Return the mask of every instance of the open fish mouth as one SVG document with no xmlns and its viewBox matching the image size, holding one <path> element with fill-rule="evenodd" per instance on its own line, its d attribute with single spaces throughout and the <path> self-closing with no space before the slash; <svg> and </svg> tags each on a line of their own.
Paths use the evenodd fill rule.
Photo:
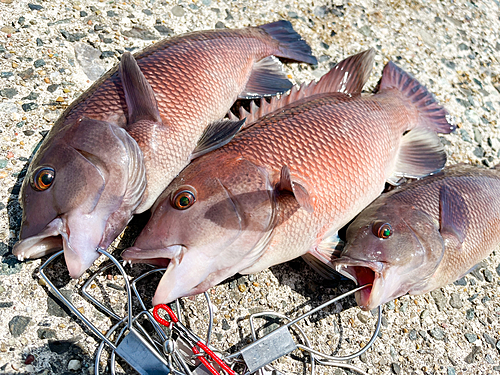
<svg viewBox="0 0 500 375">
<path fill-rule="evenodd" d="M 127 249 L 122 253 L 122 257 L 124 261 L 131 264 L 142 263 L 150 264 L 155 266 L 162 267 L 167 267 L 171 261 L 173 259 L 180 256 L 182 252 L 185 247 L 182 245 L 172 245 L 164 248 L 154 249 L 142 249 L 138 247 L 131 247 Z"/>
<path fill-rule="evenodd" d="M 62 218 L 58 217 L 50 222 L 41 232 L 36 235 L 24 239 L 14 244 L 13 253 L 17 257 L 19 261 L 23 261 L 25 259 L 38 258 L 55 252 L 59 250 L 63 249 L 63 239 L 61 235 L 62 233 L 66 233 L 65 225 Z"/>
<path fill-rule="evenodd" d="M 355 293 L 356 301 L 361 308 L 365 310 L 371 310 L 381 304 L 381 296 L 385 283 L 383 275 L 383 262 L 371 262 L 342 257 L 332 262 L 337 272 L 352 280 L 358 285 L 373 284 L 370 286 Z"/>
</svg>

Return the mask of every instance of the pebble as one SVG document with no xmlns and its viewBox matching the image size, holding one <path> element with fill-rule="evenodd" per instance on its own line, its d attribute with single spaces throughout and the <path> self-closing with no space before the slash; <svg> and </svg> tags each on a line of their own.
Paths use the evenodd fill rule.
<svg viewBox="0 0 500 375">
<path fill-rule="evenodd" d="M 27 327 L 32 318 L 28 317 L 22 316 L 17 315 L 19 316 L 14 316 L 10 321 L 8 325 L 9 325 L 9 330 L 13 337 L 20 337 Z"/>
<path fill-rule="evenodd" d="M 36 60 L 35 60 L 33 64 L 35 68 L 39 68 L 46 65 L 46 61 L 45 63 L 44 59 L 38 59 Z"/>
<path fill-rule="evenodd" d="M 11 99 L 18 94 L 18 91 L 14 88 L 5 88 L 0 90 L 0 95 L 9 99 Z"/>
<path fill-rule="evenodd" d="M 37 334 L 40 339 L 57 339 L 56 332 L 54 329 L 46 328 L 40 328 L 37 330 Z"/>
<path fill-rule="evenodd" d="M 462 308 L 463 304 L 460 295 L 457 293 L 453 293 L 452 292 L 451 297 L 449 302 L 452 307 L 458 309 Z"/>
<path fill-rule="evenodd" d="M 359 312 L 357 316 L 357 317 L 362 323 L 366 324 L 368 321 L 368 316 L 365 314 L 361 312 Z"/>
<path fill-rule="evenodd" d="M 487 268 L 486 267 L 483 271 L 484 276 L 486 281 L 489 282 L 493 282 L 494 280 L 492 272 Z"/>
<path fill-rule="evenodd" d="M 228 330 L 231 328 L 229 324 L 225 318 L 223 318 L 222 321 L 222 329 L 227 331 Z"/>
<path fill-rule="evenodd" d="M 47 89 L 48 92 L 52 93 L 57 90 L 57 89 L 59 86 L 59 84 L 52 84 L 48 86 Z"/>
<path fill-rule="evenodd" d="M 164 25 L 154 25 L 154 27 L 160 34 L 165 35 L 170 35 L 174 33 L 174 31 L 173 30 L 169 28 Z"/>
<path fill-rule="evenodd" d="M 100 61 L 101 51 L 87 44 L 83 43 L 75 43 L 74 47 L 75 51 L 76 59 L 89 79 L 93 81 L 98 79 L 105 71 L 106 69 Z"/>
<path fill-rule="evenodd" d="M 392 363 L 391 368 L 394 374 L 395 374 L 399 375 L 401 372 L 401 368 L 399 364 L 397 363 Z"/>
<path fill-rule="evenodd" d="M 456 375 L 456 371 L 454 367 L 447 367 L 447 375 Z"/>
<path fill-rule="evenodd" d="M 152 11 L 148 9 L 143 9 L 142 12 L 147 15 L 150 16 L 154 13 L 150 12 Z"/>
<path fill-rule="evenodd" d="M 368 25 L 366 25 L 358 29 L 358 32 L 365 36 L 366 37 L 371 37 L 373 33 L 371 29 Z"/>
<path fill-rule="evenodd" d="M 474 141 L 475 139 L 476 143 L 481 144 L 482 142 L 482 135 L 481 131 L 478 128 L 474 128 Z"/>
<path fill-rule="evenodd" d="M 76 371 L 80 369 L 81 367 L 81 361 L 74 359 L 72 360 L 70 360 L 68 364 L 68 370 L 72 371 Z"/>
<path fill-rule="evenodd" d="M 480 347 L 478 346 L 473 346 L 472 350 L 464 359 L 465 362 L 469 364 L 473 363 L 476 359 L 476 355 L 480 352 Z"/>
<path fill-rule="evenodd" d="M 489 363 L 489 364 L 493 364 L 495 363 L 493 359 L 490 355 L 491 354 L 487 354 L 485 357 L 485 361 Z"/>
<path fill-rule="evenodd" d="M 430 336 L 437 340 L 443 340 L 445 336 L 443 330 L 442 330 L 438 328 L 433 328 L 433 329 L 429 331 Z"/>
<path fill-rule="evenodd" d="M 28 3 L 28 6 L 30 10 L 39 10 L 43 9 L 43 6 L 36 4 Z"/>
<path fill-rule="evenodd" d="M 471 343 L 475 342 L 477 340 L 477 336 L 476 334 L 466 333 L 464 334 L 468 342 Z"/>
<path fill-rule="evenodd" d="M 31 364 L 35 359 L 35 357 L 31 354 L 29 354 L 26 358 L 24 362 L 27 365 Z"/>
<path fill-rule="evenodd" d="M 37 107 L 38 109 L 38 104 L 33 102 L 29 103 L 22 104 L 22 109 L 26 112 L 28 112 L 36 109 Z"/>
<path fill-rule="evenodd" d="M 226 28 L 226 26 L 223 22 L 219 21 L 215 24 L 215 28 L 217 29 L 221 29 Z"/>
<path fill-rule="evenodd" d="M 433 291 L 432 290 L 431 295 L 433 298 L 434 299 L 439 311 L 446 311 L 446 301 L 445 297 L 443 293 L 440 289 L 437 289 Z"/>
<path fill-rule="evenodd" d="M 51 351 L 60 354 L 67 352 L 71 347 L 73 344 L 72 342 L 64 340 L 58 341 L 60 340 L 49 340 L 48 342 L 48 346 Z"/>
<path fill-rule="evenodd" d="M 52 316 L 61 317 L 67 317 L 67 311 L 66 313 L 67 308 L 63 308 L 62 302 L 59 301 L 59 299 L 51 294 L 48 294 L 47 299 L 47 313 Z M 72 296 L 73 292 L 71 290 L 63 289 L 61 292 L 65 298 L 72 302 Z"/>
<path fill-rule="evenodd" d="M 185 12 L 184 8 L 178 4 L 171 9 L 172 14 L 175 16 L 180 17 L 184 16 Z"/>
<path fill-rule="evenodd" d="M 478 125 L 480 120 L 480 118 L 479 116 L 474 110 L 470 109 L 465 111 L 465 115 L 467 119 L 470 123 L 474 125 Z"/>
<path fill-rule="evenodd" d="M 413 340 L 417 340 L 418 336 L 417 335 L 417 331 L 414 329 L 413 329 L 409 331 L 409 339 L 415 341 Z"/>
<path fill-rule="evenodd" d="M 469 320 L 473 320 L 475 316 L 475 312 L 474 308 L 473 308 L 466 310 L 466 319 Z"/>
<path fill-rule="evenodd" d="M 492 348 L 495 348 L 496 346 L 496 344 L 495 339 L 486 333 L 484 333 L 483 336 L 484 340 L 487 344 L 491 345 Z"/>
</svg>

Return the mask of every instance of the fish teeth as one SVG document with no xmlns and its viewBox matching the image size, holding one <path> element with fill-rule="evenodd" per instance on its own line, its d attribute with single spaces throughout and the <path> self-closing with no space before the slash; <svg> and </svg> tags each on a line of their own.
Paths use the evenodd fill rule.
<svg viewBox="0 0 500 375">
<path fill-rule="evenodd" d="M 22 261 L 20 262 L 24 261 L 25 257 L 25 252 L 21 252 L 23 253 L 19 254 L 17 258 L 18 258 L 18 261 Z"/>
</svg>

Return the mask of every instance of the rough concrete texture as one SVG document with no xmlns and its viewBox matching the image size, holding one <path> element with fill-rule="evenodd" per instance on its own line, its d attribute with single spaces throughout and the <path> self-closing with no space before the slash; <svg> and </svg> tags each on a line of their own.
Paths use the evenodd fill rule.
<svg viewBox="0 0 500 375">
<path fill-rule="evenodd" d="M 463 162 L 493 166 L 499 162 L 500 146 L 498 120 L 500 108 L 500 4 L 497 0 L 395 1 L 292 0 L 288 1 L 266 0 L 230 1 L 226 0 L 135 1 L 131 2 L 58 0 L 28 2 L 24 1 L 0 0 L 0 256 L 0 373 L 91 374 L 97 342 L 75 317 L 69 316 L 53 302 L 47 289 L 38 279 L 39 260 L 20 263 L 9 254 L 19 232 L 20 212 L 17 200 L 24 169 L 34 149 L 67 105 L 87 89 L 95 78 L 114 65 L 125 50 L 136 51 L 168 35 L 218 27 L 238 27 L 288 19 L 310 44 L 320 62 L 318 66 L 288 65 L 287 69 L 298 83 L 319 78 L 334 62 L 372 46 L 378 53 L 369 89 L 375 85 L 386 62 L 392 59 L 430 89 L 455 118 L 458 125 L 456 133 L 443 137 L 450 163 Z M 423 296 L 401 298 L 385 306 L 382 330 L 372 349 L 351 363 L 372 374 L 493 374 L 500 371 L 500 266 L 500 254 L 497 250 L 477 270 L 452 285 Z M 257 311 L 272 310 L 295 316 L 352 287 L 349 283 L 326 281 L 315 275 L 300 259 L 248 277 L 236 278 L 209 291 L 216 309 L 213 344 L 222 350 L 234 350 L 248 342 L 250 332 L 246 316 Z M 368 341 L 376 317 L 358 309 L 351 298 L 305 320 L 301 325 L 314 347 L 328 354 L 344 354 L 358 349 Z M 184 301 L 187 325 L 200 334 L 207 325 L 203 298 Z M 103 329 L 109 326 L 110 320 L 93 310 L 76 291 L 82 282 L 64 280 L 65 293 Z M 309 367 L 296 359 L 286 358 L 276 362 L 276 367 L 285 373 L 304 373 Z M 317 373 L 342 374 L 344 370 L 319 366 Z M 122 306 L 120 295 L 108 294 L 110 305 Z M 62 267 L 56 268 L 55 277 L 64 274 Z M 123 281 L 118 275 L 112 282 L 118 285 Z M 152 281 L 147 288 L 151 294 L 155 286 Z M 298 351 L 294 358 L 304 358 Z"/>
</svg>

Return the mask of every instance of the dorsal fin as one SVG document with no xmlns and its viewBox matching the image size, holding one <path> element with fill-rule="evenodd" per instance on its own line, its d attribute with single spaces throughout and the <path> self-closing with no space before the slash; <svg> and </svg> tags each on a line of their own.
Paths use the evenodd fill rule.
<svg viewBox="0 0 500 375">
<path fill-rule="evenodd" d="M 369 77 L 372 68 L 375 53 L 374 49 L 370 49 L 356 55 L 347 58 L 336 65 L 317 82 L 313 81 L 308 83 L 303 84 L 299 87 L 294 86 L 289 93 L 278 98 L 272 98 L 269 103 L 265 99 L 261 99 L 259 107 L 252 102 L 249 113 L 241 106 L 239 116 L 230 113 L 228 118 L 248 118 L 245 127 L 249 126 L 257 120 L 267 114 L 307 97 L 319 94 L 339 92 L 349 94 L 359 94 Z"/>
<path fill-rule="evenodd" d="M 119 67 L 119 71 L 123 87 L 125 93 L 125 97 L 128 109 L 128 121 L 129 125 L 142 120 L 148 120 L 159 123 L 162 122 L 158 108 L 154 92 L 151 86 L 141 71 L 135 59 L 131 53 L 125 52 L 122 56 Z"/>
</svg>

